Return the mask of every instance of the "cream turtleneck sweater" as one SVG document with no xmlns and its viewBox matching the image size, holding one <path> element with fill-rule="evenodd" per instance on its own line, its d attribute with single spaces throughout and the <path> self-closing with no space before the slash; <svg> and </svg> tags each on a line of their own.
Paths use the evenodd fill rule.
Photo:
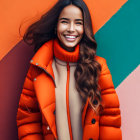
<svg viewBox="0 0 140 140">
<path fill-rule="evenodd" d="M 82 102 L 80 96 L 75 87 L 75 84 L 74 73 L 77 63 L 76 63 L 78 59 L 79 55 L 79 46 L 78 44 L 73 52 L 69 52 L 65 50 L 62 48 L 61 47 L 57 41 L 54 41 L 54 56 L 55 56 L 53 61 L 52 66 L 55 78 L 56 88 L 55 87 L 56 107 L 56 125 L 58 137 L 58 140 L 82 140 L 82 119 L 81 121 L 82 115 L 81 117 Z"/>
</svg>

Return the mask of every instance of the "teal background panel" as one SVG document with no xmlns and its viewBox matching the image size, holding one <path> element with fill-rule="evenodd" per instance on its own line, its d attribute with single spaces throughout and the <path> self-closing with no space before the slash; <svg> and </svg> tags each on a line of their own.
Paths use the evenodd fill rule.
<svg viewBox="0 0 140 140">
<path fill-rule="evenodd" d="M 124 4 L 120 10 L 95 34 L 95 38 L 96 40 L 98 45 L 97 54 L 98 55 L 105 58 L 107 61 L 108 66 L 111 72 L 113 81 L 115 88 L 136 68 L 139 64 L 140 60 L 140 13 L 140 1 L 138 0 L 128 0 L 128 2 Z"/>
</svg>

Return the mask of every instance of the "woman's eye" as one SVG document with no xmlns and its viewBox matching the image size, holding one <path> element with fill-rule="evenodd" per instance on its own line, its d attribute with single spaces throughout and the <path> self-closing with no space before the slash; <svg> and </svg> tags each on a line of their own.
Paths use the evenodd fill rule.
<svg viewBox="0 0 140 140">
<path fill-rule="evenodd" d="M 82 22 L 78 22 L 75 24 L 82 25 L 84 24 Z"/>
<path fill-rule="evenodd" d="M 61 21 L 61 23 L 69 23 L 66 21 Z"/>
</svg>

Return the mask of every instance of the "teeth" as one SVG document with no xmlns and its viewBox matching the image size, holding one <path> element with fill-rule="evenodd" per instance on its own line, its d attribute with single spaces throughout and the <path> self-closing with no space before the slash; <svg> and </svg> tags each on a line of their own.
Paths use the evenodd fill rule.
<svg viewBox="0 0 140 140">
<path fill-rule="evenodd" d="M 70 38 L 75 39 L 77 37 L 75 36 L 65 36 L 66 38 Z"/>
</svg>

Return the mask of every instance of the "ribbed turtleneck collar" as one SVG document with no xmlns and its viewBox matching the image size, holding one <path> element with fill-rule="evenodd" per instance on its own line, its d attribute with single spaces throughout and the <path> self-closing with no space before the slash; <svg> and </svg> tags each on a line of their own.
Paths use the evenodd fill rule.
<svg viewBox="0 0 140 140">
<path fill-rule="evenodd" d="M 53 45 L 54 51 L 54 56 L 59 59 L 66 62 L 77 62 L 79 58 L 79 44 L 76 46 L 74 51 L 73 52 L 69 52 L 62 48 L 59 43 L 57 39 L 55 39 L 54 42 L 54 47 Z"/>
</svg>

